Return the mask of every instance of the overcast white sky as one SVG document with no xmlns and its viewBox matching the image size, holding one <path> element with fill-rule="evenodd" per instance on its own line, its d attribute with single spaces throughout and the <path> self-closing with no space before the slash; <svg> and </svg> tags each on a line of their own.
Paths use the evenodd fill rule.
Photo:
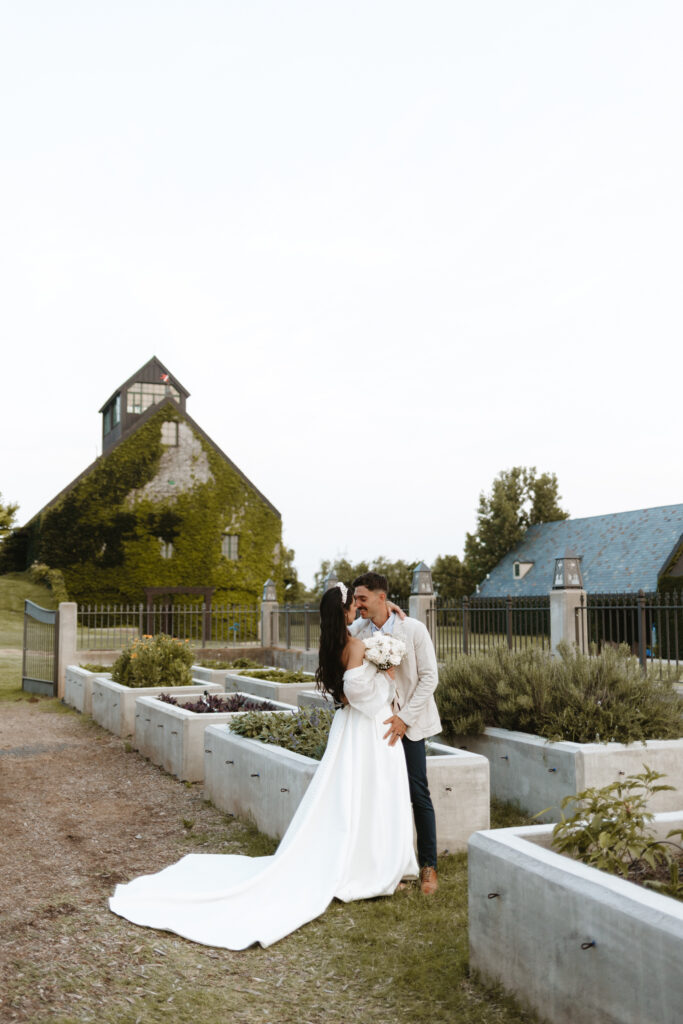
<svg viewBox="0 0 683 1024">
<path fill-rule="evenodd" d="M 26 521 L 101 452 L 99 407 L 123 379 L 156 354 L 191 393 L 187 410 L 282 512 L 285 540 L 306 583 L 324 557 L 426 559 L 462 551 L 465 532 L 474 528 L 478 495 L 500 470 L 521 463 L 557 473 L 565 506 L 577 517 L 683 501 L 681 336 L 683 263 L 682 5 L 679 0 L 419 0 L 240 0 L 59 0 L 6 0 L 0 6 L 0 254 L 2 367 L 0 491 Z"/>
</svg>

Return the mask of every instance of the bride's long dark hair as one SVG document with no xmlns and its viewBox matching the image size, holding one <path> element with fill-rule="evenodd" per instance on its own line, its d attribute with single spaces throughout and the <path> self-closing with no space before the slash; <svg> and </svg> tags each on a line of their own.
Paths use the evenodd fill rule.
<svg viewBox="0 0 683 1024">
<path fill-rule="evenodd" d="M 335 586 L 326 591 L 320 603 L 320 629 L 319 662 L 315 675 L 317 689 L 331 694 L 335 702 L 341 704 L 343 697 L 343 678 L 344 670 L 341 659 L 342 652 L 348 640 L 346 614 L 353 600 L 354 588 L 348 584 L 345 602 L 340 587 Z"/>
</svg>

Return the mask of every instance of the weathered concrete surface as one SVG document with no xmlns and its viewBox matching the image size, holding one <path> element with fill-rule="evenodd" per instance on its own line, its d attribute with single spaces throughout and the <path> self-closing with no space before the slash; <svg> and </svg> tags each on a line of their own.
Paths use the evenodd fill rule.
<svg viewBox="0 0 683 1024">
<path fill-rule="evenodd" d="M 487 728 L 482 735 L 450 738 L 451 744 L 487 756 L 491 769 L 490 783 L 492 795 L 500 799 L 518 803 L 531 815 L 543 811 L 538 820 L 550 822 L 561 820 L 561 799 L 590 787 L 601 787 L 627 775 L 641 773 L 644 763 L 667 774 L 666 782 L 679 791 L 654 794 L 648 808 L 655 813 L 677 809 L 683 801 L 683 740 L 655 740 L 627 745 L 615 743 L 602 744 L 552 743 L 538 736 L 496 728 Z"/>
<path fill-rule="evenodd" d="M 211 669 L 196 665 L 192 665 L 191 669 L 193 680 L 215 683 L 219 685 L 223 690 L 225 687 L 225 679 L 227 668 L 219 669 Z"/>
<path fill-rule="evenodd" d="M 252 678 L 242 674 L 236 670 L 230 670 L 225 675 L 225 686 L 226 692 L 243 691 L 270 700 L 296 704 L 298 695 L 302 691 L 310 689 L 316 685 L 313 677 L 303 683 L 282 683 Z"/>
<path fill-rule="evenodd" d="M 209 725 L 204 734 L 205 756 L 205 776 L 204 795 L 221 810 L 253 820 L 260 831 L 277 838 L 282 838 L 320 762 L 282 748 L 239 736 L 226 729 Z"/>
<path fill-rule="evenodd" d="M 333 709 L 334 707 L 333 700 L 328 694 L 312 689 L 307 689 L 299 692 L 297 696 L 297 702 L 300 707 L 319 707 Z"/>
<path fill-rule="evenodd" d="M 102 677 L 96 677 L 92 683 L 92 718 L 104 728 L 122 738 L 135 736 L 135 701 L 140 696 L 156 696 L 170 690 L 176 695 L 203 693 L 206 689 L 210 692 L 221 692 L 223 688 L 215 684 L 205 683 L 182 687 L 161 687 L 131 688 Z"/>
<path fill-rule="evenodd" d="M 65 671 L 64 702 L 82 713 L 92 714 L 92 683 L 95 678 L 112 678 L 110 673 L 93 673 L 76 665 L 67 665 Z"/>
<path fill-rule="evenodd" d="M 318 648 L 307 650 L 274 646 L 266 651 L 265 657 L 268 664 L 278 668 L 294 671 L 302 671 L 314 673 L 318 666 Z"/>
<path fill-rule="evenodd" d="M 183 781 L 198 782 L 204 779 L 204 731 L 209 726 L 225 726 L 234 717 L 241 715 L 246 712 L 220 712 L 209 714 L 201 714 L 160 701 L 157 697 L 142 696 L 135 699 L 135 744 L 138 751 L 153 763 L 160 766 Z M 275 702 L 278 711 L 296 711 L 292 705 Z"/>
<path fill-rule="evenodd" d="M 281 837 L 288 826 L 319 762 L 276 746 L 246 739 L 224 730 L 209 727 L 205 734 L 205 794 L 215 805 L 228 812 L 253 818 L 260 830 L 271 836 Z M 453 750 L 440 744 L 430 744 L 437 755 L 427 758 L 428 778 L 436 815 L 438 852 L 443 853 L 464 850 L 472 833 L 489 825 L 488 763 L 484 757 Z"/>
<path fill-rule="evenodd" d="M 62 699 L 65 693 L 65 678 L 67 666 L 76 660 L 77 642 L 77 604 L 73 602 L 59 602 L 58 634 L 57 683 L 57 696 Z"/>
<path fill-rule="evenodd" d="M 466 849 L 468 841 L 473 832 L 490 827 L 490 814 L 489 765 L 487 759 L 479 755 L 461 751 L 434 741 L 428 741 L 427 776 L 437 824 L 437 845 L 439 853 L 453 853 Z"/>
<path fill-rule="evenodd" d="M 490 981 L 499 983 L 551 1024 L 677 1024 L 683 1019 L 683 903 L 606 874 L 544 848 L 550 839 L 551 825 L 475 833 L 468 846 L 470 966 Z M 661 835 L 683 824 L 683 811 L 659 815 L 656 822 Z"/>
</svg>

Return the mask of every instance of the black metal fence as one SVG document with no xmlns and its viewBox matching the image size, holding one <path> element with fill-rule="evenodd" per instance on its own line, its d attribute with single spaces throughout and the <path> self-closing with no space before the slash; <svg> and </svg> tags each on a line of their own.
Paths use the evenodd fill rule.
<svg viewBox="0 0 683 1024">
<path fill-rule="evenodd" d="M 598 653 L 607 645 L 627 644 L 645 668 L 664 670 L 666 666 L 678 667 L 683 658 L 683 592 L 646 593 L 641 590 L 636 594 L 631 593 L 600 595 L 589 595 L 576 610 L 576 642 L 590 653 Z"/>
<path fill-rule="evenodd" d="M 320 619 L 319 606 L 306 604 L 302 606 L 293 606 L 286 604 L 274 613 L 278 618 L 278 642 L 280 646 L 300 648 L 307 650 L 318 648 L 320 636 Z"/>
<path fill-rule="evenodd" d="M 461 655 L 484 653 L 498 646 L 506 646 L 511 650 L 520 650 L 530 646 L 537 646 L 543 649 L 550 649 L 550 617 L 549 596 L 516 598 L 508 597 L 502 598 L 464 598 L 457 602 L 441 603 L 437 600 L 435 607 L 428 614 L 428 627 L 434 641 L 438 660 L 446 660 Z"/>
<path fill-rule="evenodd" d="M 261 617 L 260 605 L 245 605 L 207 606 L 203 604 L 181 605 L 95 605 L 79 606 L 77 640 L 78 650 L 118 650 L 137 637 L 162 633 L 191 641 L 204 648 L 217 647 L 251 646 L 260 643 Z"/>
<path fill-rule="evenodd" d="M 24 620 L 22 666 L 22 690 L 52 696 L 57 694 L 58 651 L 59 639 L 59 611 L 46 609 L 26 599 L 24 603 Z"/>
</svg>

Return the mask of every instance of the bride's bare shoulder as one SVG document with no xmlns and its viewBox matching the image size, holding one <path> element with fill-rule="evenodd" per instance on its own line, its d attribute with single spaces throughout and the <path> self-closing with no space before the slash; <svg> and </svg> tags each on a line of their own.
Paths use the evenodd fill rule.
<svg viewBox="0 0 683 1024">
<path fill-rule="evenodd" d="M 356 638 L 350 637 L 342 656 L 343 665 L 345 670 L 349 670 L 360 666 L 363 661 L 365 650 L 365 646 L 362 640 Z"/>
</svg>

